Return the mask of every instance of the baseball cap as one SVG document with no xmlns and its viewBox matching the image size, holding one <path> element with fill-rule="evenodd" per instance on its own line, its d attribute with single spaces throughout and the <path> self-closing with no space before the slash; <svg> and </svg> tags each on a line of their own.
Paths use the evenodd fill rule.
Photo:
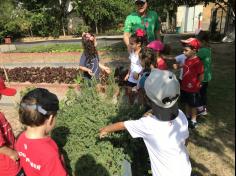
<svg viewBox="0 0 236 176">
<path fill-rule="evenodd" d="M 151 42 L 147 45 L 147 47 L 152 49 L 157 52 L 163 51 L 164 49 L 164 45 L 160 40 L 156 40 Z"/>
<path fill-rule="evenodd" d="M 4 80 L 0 77 L 0 93 L 1 95 L 10 96 L 14 96 L 16 93 L 16 89 L 6 87 Z"/>
<path fill-rule="evenodd" d="M 153 114 L 160 120 L 165 121 L 169 121 L 175 119 L 178 115 L 178 106 L 177 101 L 180 95 L 180 86 L 175 74 L 167 70 L 153 69 L 152 70 L 145 82 L 144 88 L 147 96 L 152 102 L 152 106 Z"/>
<path fill-rule="evenodd" d="M 193 49 L 199 50 L 199 49 L 201 45 L 201 43 L 198 39 L 194 38 L 190 38 L 186 40 L 181 40 L 181 42 L 189 46 L 195 48 Z"/>
<path fill-rule="evenodd" d="M 140 1 L 144 3 L 148 1 L 145 0 L 135 0 L 135 4 L 137 1 Z"/>
<path fill-rule="evenodd" d="M 41 88 L 37 88 L 30 91 L 22 98 L 21 103 L 20 103 L 22 108 L 25 108 L 37 110 L 39 112 L 45 115 L 49 112 L 47 111 L 58 111 L 59 109 L 59 101 L 57 96 L 51 92 L 50 93 L 47 89 Z M 37 103 L 36 104 L 32 104 L 26 103 L 28 100 L 32 100 L 30 99 L 35 99 Z"/>
</svg>

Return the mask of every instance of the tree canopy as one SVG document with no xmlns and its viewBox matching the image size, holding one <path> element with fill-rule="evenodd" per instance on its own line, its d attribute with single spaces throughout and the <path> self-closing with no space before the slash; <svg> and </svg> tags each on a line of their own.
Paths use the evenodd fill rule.
<svg viewBox="0 0 236 176">
<path fill-rule="evenodd" d="M 62 34 L 66 35 L 68 33 L 67 29 L 69 16 L 73 14 L 74 17 L 79 17 L 84 23 L 77 27 L 89 26 L 93 31 L 98 33 L 108 30 L 112 30 L 114 31 L 121 30 L 123 22 L 128 14 L 135 8 L 133 0 L 82 0 L 84 1 L 78 0 L 0 0 L 0 43 L 4 36 L 9 35 L 14 37 L 27 36 L 54 36 L 56 37 Z M 225 10 L 230 7 L 235 14 L 235 0 L 157 0 L 149 0 L 149 6 L 160 14 L 164 15 L 167 11 L 170 15 L 174 15 L 178 6 L 183 4 L 191 6 L 201 3 L 208 4 L 211 2 L 215 3 Z"/>
</svg>

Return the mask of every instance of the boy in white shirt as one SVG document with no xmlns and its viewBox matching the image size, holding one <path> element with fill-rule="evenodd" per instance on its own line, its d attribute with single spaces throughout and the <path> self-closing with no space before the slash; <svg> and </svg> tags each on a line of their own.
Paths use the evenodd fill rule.
<svg viewBox="0 0 236 176">
<path fill-rule="evenodd" d="M 152 175 L 155 176 L 191 176 L 191 166 L 188 153 L 186 149 L 185 142 L 189 135 L 188 128 L 188 122 L 183 112 L 178 109 L 177 102 L 178 98 L 180 95 L 180 86 L 178 81 L 173 73 L 165 70 L 153 69 L 145 82 L 145 91 L 148 98 L 149 98 L 152 109 L 152 113 L 145 116 L 138 120 L 133 120 L 112 124 L 100 129 L 100 138 L 104 137 L 109 133 L 123 130 L 127 130 L 133 138 L 143 138 L 148 151 L 151 163 Z"/>
</svg>

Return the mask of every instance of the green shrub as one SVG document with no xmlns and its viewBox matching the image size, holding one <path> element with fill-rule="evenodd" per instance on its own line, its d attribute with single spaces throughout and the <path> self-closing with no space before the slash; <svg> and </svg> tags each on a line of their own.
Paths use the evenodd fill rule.
<svg viewBox="0 0 236 176">
<path fill-rule="evenodd" d="M 138 161 L 142 163 L 136 163 L 134 153 L 140 152 L 140 147 L 143 151 L 143 143 L 139 140 L 130 140 L 131 137 L 125 132 L 115 133 L 102 140 L 98 138 L 99 129 L 104 126 L 111 123 L 140 117 L 143 112 L 142 108 L 132 106 L 128 106 L 120 99 L 117 104 L 112 103 L 112 92 L 114 89 L 114 79 L 110 78 L 109 83 L 112 88 L 108 88 L 108 94 L 102 95 L 96 92 L 96 90 L 93 86 L 89 87 L 85 81 L 81 86 L 81 91 L 77 92 L 72 89 L 67 92 L 67 98 L 61 102 L 61 109 L 57 119 L 57 127 L 52 131 L 52 136 L 59 146 L 64 155 L 68 170 L 70 175 L 97 176 L 121 176 L 123 171 L 122 164 L 124 160 L 132 161 L 134 167 L 133 169 L 140 173 L 142 169 L 147 170 L 146 165 L 147 161 L 143 159 Z M 146 155 L 142 155 L 139 159 Z"/>
<path fill-rule="evenodd" d="M 73 30 L 73 35 L 77 36 L 81 36 L 83 32 L 89 32 L 91 28 L 87 25 L 83 24 L 78 24 L 75 30 L 74 32 Z"/>
</svg>

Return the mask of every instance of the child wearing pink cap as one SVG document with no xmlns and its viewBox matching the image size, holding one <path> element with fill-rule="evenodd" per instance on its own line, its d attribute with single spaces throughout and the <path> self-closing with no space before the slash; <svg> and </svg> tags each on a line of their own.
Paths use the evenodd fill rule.
<svg viewBox="0 0 236 176">
<path fill-rule="evenodd" d="M 20 172 L 19 158 L 17 153 L 14 148 L 15 146 L 15 139 L 11 126 L 5 117 L 3 113 L 0 112 L 0 175 L 3 176 L 12 176 L 21 175 L 17 173 Z M 0 100 L 2 96 L 2 95 L 9 96 L 13 96 L 16 94 L 16 90 L 11 88 L 6 87 L 4 81 L 0 76 Z"/>
<path fill-rule="evenodd" d="M 152 49 L 157 53 L 157 57 L 156 68 L 160 69 L 161 70 L 167 70 L 168 68 L 166 63 L 163 57 L 163 55 L 165 52 L 166 50 L 164 49 L 168 47 L 167 46 L 163 44 L 160 40 L 156 40 L 152 42 L 147 45 L 147 47 Z"/>
</svg>

